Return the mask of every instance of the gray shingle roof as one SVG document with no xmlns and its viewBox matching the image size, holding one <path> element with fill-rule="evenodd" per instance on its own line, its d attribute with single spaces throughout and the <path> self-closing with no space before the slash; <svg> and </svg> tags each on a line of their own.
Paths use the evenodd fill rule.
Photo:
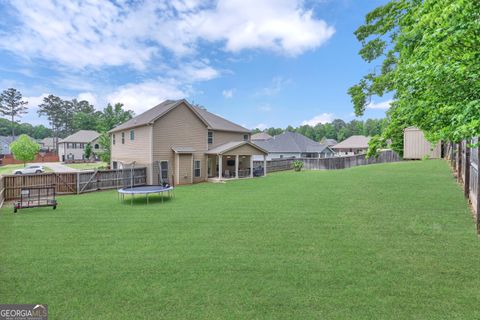
<svg viewBox="0 0 480 320">
<path fill-rule="evenodd" d="M 337 144 L 338 143 L 335 139 L 325 138 L 325 137 L 320 140 L 320 143 L 325 144 L 329 145 L 327 146 L 332 146 Z"/>
<path fill-rule="evenodd" d="M 252 142 L 270 152 L 293 152 L 297 153 L 308 152 L 316 152 L 320 153 L 329 147 L 325 144 L 321 144 L 302 135 L 298 133 L 294 132 L 286 132 L 275 136 L 268 140 L 257 140 Z"/>
<path fill-rule="evenodd" d="M 371 138 L 369 137 L 364 136 L 360 135 L 354 135 L 333 146 L 332 149 L 344 149 L 357 148 L 364 149 L 368 148 L 368 142 L 369 142 Z"/>
<path fill-rule="evenodd" d="M 251 140 L 267 140 L 272 138 L 272 136 L 265 132 L 261 132 L 254 134 L 251 136 Z"/>
<path fill-rule="evenodd" d="M 101 135 L 97 132 L 92 130 L 80 130 L 75 133 L 59 141 L 59 145 L 61 143 L 69 143 L 74 142 L 83 143 L 87 143 L 91 142 L 96 139 Z"/>
<path fill-rule="evenodd" d="M 243 127 L 221 117 L 212 113 L 208 112 L 207 110 L 196 107 L 193 107 L 199 114 L 208 125 L 211 129 L 216 130 L 222 131 L 243 132 L 248 133 L 251 131 Z"/>
<path fill-rule="evenodd" d="M 244 132 L 247 133 L 251 131 L 212 113 L 208 112 L 208 111 L 191 105 L 186 100 L 182 99 L 183 100 L 167 100 L 154 107 L 109 131 L 111 132 L 115 132 L 152 123 L 183 102 L 195 112 L 199 117 L 210 129 L 222 131 Z"/>
</svg>

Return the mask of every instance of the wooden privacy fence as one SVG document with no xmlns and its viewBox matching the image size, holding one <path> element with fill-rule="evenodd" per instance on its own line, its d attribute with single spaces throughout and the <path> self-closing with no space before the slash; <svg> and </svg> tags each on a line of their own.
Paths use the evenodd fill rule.
<svg viewBox="0 0 480 320">
<path fill-rule="evenodd" d="M 293 162 L 297 160 L 302 161 L 304 164 L 303 168 L 307 170 L 328 170 L 343 169 L 358 166 L 370 164 L 393 162 L 401 161 L 401 157 L 398 154 L 391 150 L 380 151 L 378 158 L 373 157 L 367 158 L 365 154 L 350 156 L 316 159 L 318 158 L 299 158 L 277 159 L 267 161 L 267 172 L 274 172 L 278 171 L 289 170 L 293 168 Z M 263 166 L 263 161 L 255 161 L 253 166 Z"/>
<path fill-rule="evenodd" d="M 5 197 L 4 180 L 2 176 L 0 176 L 0 208 L 2 207 Z"/>
<path fill-rule="evenodd" d="M 125 186 L 146 184 L 147 173 L 145 168 L 135 168 L 132 175 L 132 169 L 124 170 L 120 169 L 116 170 L 104 170 L 58 173 L 47 173 L 31 175 L 9 175 L 0 177 L 0 204 L 3 200 L 12 200 L 20 197 L 20 191 L 22 187 L 35 187 L 54 186 L 57 194 L 78 194 L 86 192 L 109 189 L 119 188 Z M 2 184 L 4 189 L 2 194 Z"/>
<path fill-rule="evenodd" d="M 477 227 L 477 230 L 480 234 L 480 173 L 479 169 L 480 149 L 477 147 L 471 147 L 472 145 L 476 145 L 478 142 L 478 137 L 469 141 L 464 140 L 460 143 L 448 143 L 444 144 L 443 154 L 452 167 L 456 176 L 457 180 L 463 188 L 465 196 L 470 202 Z"/>
</svg>

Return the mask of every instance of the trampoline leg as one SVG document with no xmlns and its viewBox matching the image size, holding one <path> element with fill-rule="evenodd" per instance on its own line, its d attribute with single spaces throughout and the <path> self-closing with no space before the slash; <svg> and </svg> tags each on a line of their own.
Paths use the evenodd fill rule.
<svg viewBox="0 0 480 320">
<path fill-rule="evenodd" d="M 133 205 L 134 194 L 132 192 L 131 201 L 131 205 Z"/>
<path fill-rule="evenodd" d="M 147 200 L 147 206 L 149 203 L 149 196 L 147 192 L 146 196 Z"/>
<path fill-rule="evenodd" d="M 163 198 L 163 192 L 161 192 L 161 197 L 162 205 L 164 201 Z"/>
</svg>

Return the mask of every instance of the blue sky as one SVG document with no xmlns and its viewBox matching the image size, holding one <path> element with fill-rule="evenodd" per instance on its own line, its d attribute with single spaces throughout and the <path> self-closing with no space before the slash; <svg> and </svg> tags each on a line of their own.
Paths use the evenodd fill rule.
<svg viewBox="0 0 480 320">
<path fill-rule="evenodd" d="M 353 34 L 354 30 L 363 23 L 365 14 L 387 1 L 333 0 L 314 1 L 278 0 L 229 0 L 207 1 L 185 0 L 161 1 L 57 1 L 45 0 L 33 2 L 14 0 L 0 2 L 0 10 L 4 15 L 0 25 L 0 89 L 14 87 L 20 89 L 29 103 L 30 113 L 21 120 L 35 124 L 47 122 L 36 115 L 36 107 L 45 95 L 53 94 L 67 98 L 87 99 L 100 110 L 109 102 L 121 102 L 138 114 L 166 99 L 186 98 L 204 106 L 210 111 L 250 128 L 281 127 L 314 124 L 338 118 L 349 120 L 354 119 L 352 106 L 346 90 L 375 66 L 366 64 L 358 55 L 359 45 Z M 388 97 L 373 99 L 363 118 L 383 118 L 389 101 Z"/>
</svg>

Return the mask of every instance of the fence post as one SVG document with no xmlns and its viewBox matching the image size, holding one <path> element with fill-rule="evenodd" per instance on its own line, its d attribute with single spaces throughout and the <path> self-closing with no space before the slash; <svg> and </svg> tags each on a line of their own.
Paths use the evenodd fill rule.
<svg viewBox="0 0 480 320">
<path fill-rule="evenodd" d="M 77 195 L 80 194 L 80 172 L 77 172 L 76 179 L 76 187 Z"/>
<path fill-rule="evenodd" d="M 477 186 L 476 195 L 474 195 L 476 198 L 476 217 L 477 229 L 477 233 L 480 232 L 480 147 L 477 147 L 477 175 L 475 178 L 477 181 Z M 480 141 L 478 138 L 477 143 Z"/>
<path fill-rule="evenodd" d="M 465 174 L 464 185 L 464 194 L 467 199 L 469 198 L 470 188 L 470 155 L 471 149 L 468 145 L 468 141 L 466 141 L 465 144 L 465 169 L 464 176 Z"/>
<path fill-rule="evenodd" d="M 457 168 L 457 181 L 460 182 L 461 182 L 462 176 L 462 142 L 460 142 L 458 143 L 457 156 L 457 164 L 456 162 Z"/>
</svg>

